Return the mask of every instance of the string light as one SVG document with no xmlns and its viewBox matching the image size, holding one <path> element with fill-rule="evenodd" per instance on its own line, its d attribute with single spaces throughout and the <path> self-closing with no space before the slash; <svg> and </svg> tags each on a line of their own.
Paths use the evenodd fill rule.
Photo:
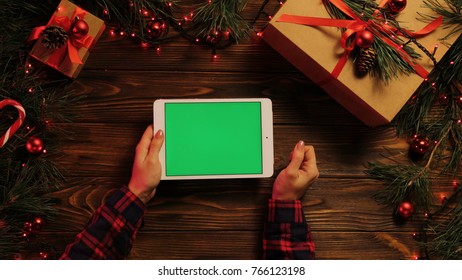
<svg viewBox="0 0 462 280">
<path fill-rule="evenodd" d="M 106 9 L 104 9 L 103 12 L 103 14 L 107 16 L 108 14 L 109 16 L 109 11 Z"/>
<path fill-rule="evenodd" d="M 31 87 L 31 88 L 28 89 L 28 92 L 31 93 L 35 90 Z"/>
<path fill-rule="evenodd" d="M 439 47 L 439 45 L 437 44 L 435 44 L 434 49 L 432 55 L 433 56 L 434 56 L 436 52 Z"/>
<path fill-rule="evenodd" d="M 447 199 L 447 198 L 443 193 L 441 196 L 441 204 L 442 204 L 446 203 Z"/>
</svg>

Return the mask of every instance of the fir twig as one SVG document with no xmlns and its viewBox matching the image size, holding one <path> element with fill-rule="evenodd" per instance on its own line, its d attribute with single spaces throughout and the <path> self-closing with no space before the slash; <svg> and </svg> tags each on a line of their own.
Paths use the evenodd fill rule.
<svg viewBox="0 0 462 280">
<path fill-rule="evenodd" d="M 439 15 L 443 16 L 445 25 L 446 23 L 446 28 L 452 27 L 452 29 L 443 39 L 443 40 L 448 38 L 456 34 L 460 34 L 462 30 L 462 4 L 460 0 L 442 0 L 446 4 L 444 4 L 439 0 L 425 0 L 423 2 L 425 6 L 433 10 Z M 420 15 L 425 19 L 433 20 L 436 17 L 432 16 L 425 15 Z"/>
<path fill-rule="evenodd" d="M 246 0 L 223 0 L 219 1 L 214 1 L 205 3 L 195 11 L 193 18 L 194 25 L 193 25 L 192 30 L 196 37 L 197 38 L 205 38 L 213 32 L 230 32 L 230 36 L 237 42 L 248 35 L 251 29 L 250 25 L 247 22 L 240 14 L 240 13 L 244 8 L 247 2 Z"/>
<path fill-rule="evenodd" d="M 377 193 L 375 196 L 379 203 L 393 206 L 394 208 L 402 202 L 406 200 L 411 200 L 415 202 L 416 208 L 420 208 L 427 209 L 431 202 L 431 182 L 429 178 L 428 169 L 413 165 L 389 165 L 377 163 L 368 163 L 366 173 L 372 177 L 384 181 L 386 185 L 385 189 Z"/>
</svg>

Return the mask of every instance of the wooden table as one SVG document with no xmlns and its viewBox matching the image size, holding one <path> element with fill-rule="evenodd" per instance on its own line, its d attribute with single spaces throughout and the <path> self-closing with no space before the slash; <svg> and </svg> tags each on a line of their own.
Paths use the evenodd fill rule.
<svg viewBox="0 0 462 280">
<path fill-rule="evenodd" d="M 159 54 L 153 48 L 144 48 L 127 38 L 112 37 L 106 32 L 90 56 L 74 87 L 78 93 L 88 97 L 69 109 L 81 116 L 72 124 L 63 125 L 75 134 L 74 139 L 62 143 L 63 156 L 59 161 L 68 180 L 65 187 L 52 195 L 58 199 L 59 214 L 55 221 L 48 223 L 41 237 L 55 245 L 59 253 L 84 226 L 92 214 L 113 190 L 129 181 L 135 147 L 147 125 L 152 122 L 152 102 L 159 98 L 196 98 L 267 97 L 273 101 L 275 149 L 275 175 L 270 179 L 212 180 L 161 182 L 156 196 L 149 204 L 145 219 L 145 226 L 139 233 L 130 256 L 134 259 L 260 259 L 262 255 L 262 223 L 275 176 L 288 162 L 290 152 L 298 140 L 303 139 L 307 143 L 315 146 L 320 174 L 319 180 L 311 187 L 303 201 L 307 219 L 311 225 L 318 259 L 392 259 L 411 258 L 417 251 L 417 245 L 410 234 L 419 226 L 414 221 L 400 226 L 394 223 L 390 209 L 376 203 L 371 196 L 383 187 L 382 183 L 369 178 L 364 174 L 365 162 L 381 160 L 386 147 L 391 151 L 405 151 L 408 147 L 406 141 L 396 138 L 393 127 L 368 128 L 343 108 L 290 64 L 257 36 L 218 52 L 218 59 L 212 61 L 210 50 L 181 38 L 162 45 Z M 244 14 L 249 20 L 255 15 L 262 1 L 254 0 L 249 3 Z M 257 31 L 268 19 L 261 19 L 256 26 Z"/>
</svg>

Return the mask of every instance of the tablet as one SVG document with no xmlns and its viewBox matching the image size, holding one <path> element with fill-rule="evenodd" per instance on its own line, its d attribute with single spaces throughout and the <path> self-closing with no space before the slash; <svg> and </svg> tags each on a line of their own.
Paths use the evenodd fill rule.
<svg viewBox="0 0 462 280">
<path fill-rule="evenodd" d="M 168 180 L 232 178 L 248 178 L 271 177 L 273 173 L 274 158 L 273 153 L 273 135 L 272 106 L 271 99 L 159 99 L 154 102 L 154 130 L 162 129 L 165 134 L 165 141 L 159 155 L 162 167 L 162 180 Z"/>
</svg>

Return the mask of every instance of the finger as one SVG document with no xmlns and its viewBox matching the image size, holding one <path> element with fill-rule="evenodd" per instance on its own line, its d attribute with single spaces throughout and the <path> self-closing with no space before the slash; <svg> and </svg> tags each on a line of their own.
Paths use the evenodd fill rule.
<svg viewBox="0 0 462 280">
<path fill-rule="evenodd" d="M 298 171 L 303 162 L 304 158 L 304 149 L 305 151 L 304 143 L 303 141 L 299 141 L 294 148 L 292 158 L 289 164 L 286 169 L 289 174 L 294 174 L 292 175 L 298 174 Z"/>
<path fill-rule="evenodd" d="M 307 146 L 305 147 L 304 156 L 304 160 L 301 166 L 301 169 L 306 172 L 312 171 L 313 170 L 317 170 L 316 156 L 315 151 L 313 146 Z"/>
<path fill-rule="evenodd" d="M 145 159 L 148 154 L 151 141 L 153 137 L 153 126 L 149 124 L 141 138 L 141 139 L 136 148 L 136 153 L 135 160 L 142 161 Z"/>
<path fill-rule="evenodd" d="M 157 160 L 159 156 L 159 153 L 164 141 L 164 134 L 162 130 L 158 130 L 155 135 L 150 144 L 148 156 L 149 159 L 153 160 Z"/>
</svg>

